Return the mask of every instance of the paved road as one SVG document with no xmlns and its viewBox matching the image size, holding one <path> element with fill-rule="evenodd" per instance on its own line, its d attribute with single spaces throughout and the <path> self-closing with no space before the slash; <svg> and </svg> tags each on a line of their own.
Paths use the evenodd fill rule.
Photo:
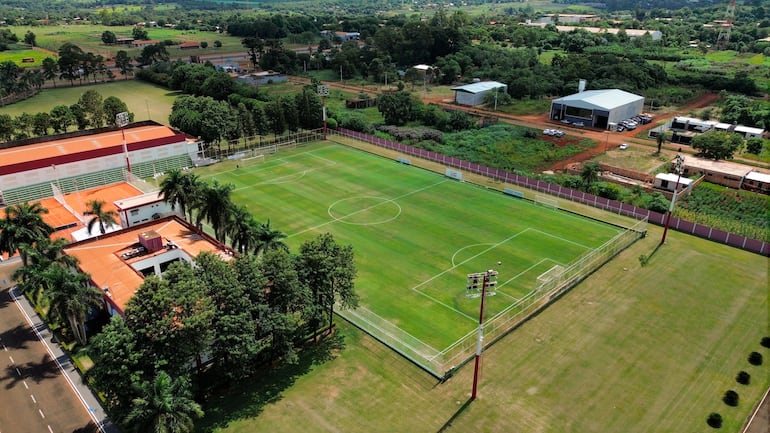
<svg viewBox="0 0 770 433">
<path fill-rule="evenodd" d="M 80 376 L 67 355 L 52 341 L 50 332 L 23 297 L 7 288 L 0 293 L 0 391 L 0 433 L 118 433 L 117 428 L 109 422 L 94 396 L 82 382 Z"/>
</svg>

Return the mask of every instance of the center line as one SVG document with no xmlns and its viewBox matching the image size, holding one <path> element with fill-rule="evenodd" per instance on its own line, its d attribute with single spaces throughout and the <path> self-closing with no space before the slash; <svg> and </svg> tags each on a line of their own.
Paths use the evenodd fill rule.
<svg viewBox="0 0 770 433">
<path fill-rule="evenodd" d="M 12 356 L 9 356 L 9 357 L 11 364 L 15 364 L 14 360 L 13 360 Z"/>
<path fill-rule="evenodd" d="M 45 415 L 43 413 L 41 409 L 39 409 L 39 413 L 43 419 L 45 419 Z"/>
<path fill-rule="evenodd" d="M 37 404 L 37 402 L 34 396 L 34 395 L 31 394 L 30 396 L 33 402 L 33 403 Z"/>
</svg>

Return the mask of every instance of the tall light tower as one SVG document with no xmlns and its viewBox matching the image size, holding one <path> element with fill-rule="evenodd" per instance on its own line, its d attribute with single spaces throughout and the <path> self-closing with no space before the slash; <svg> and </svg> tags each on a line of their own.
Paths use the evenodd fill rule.
<svg viewBox="0 0 770 433">
<path fill-rule="evenodd" d="M 670 222 L 671 216 L 673 212 L 676 200 L 678 196 L 679 191 L 678 190 L 684 163 L 684 157 L 679 154 L 678 153 L 673 163 L 674 164 L 674 168 L 678 175 L 669 209 L 666 218 L 663 235 L 660 244 L 666 243 L 665 242 Z"/>
<path fill-rule="evenodd" d="M 716 49 L 721 50 L 727 49 L 727 45 L 729 44 L 731 30 L 733 26 L 734 19 L 736 6 L 736 0 L 730 0 L 728 4 L 726 12 L 725 23 L 721 26 L 720 31 L 718 35 L 716 43 Z"/>
<path fill-rule="evenodd" d="M 467 274 L 467 284 L 466 289 L 468 297 L 481 297 L 478 329 L 473 382 L 471 400 L 475 400 L 477 396 L 477 387 L 478 383 L 481 354 L 483 350 L 483 330 L 484 308 L 484 301 L 487 296 L 494 295 L 497 282 L 497 278 L 498 272 L 494 270 L 490 270 L 480 273 Z"/>
<path fill-rule="evenodd" d="M 318 85 L 317 90 L 318 94 L 322 97 L 322 105 L 323 127 L 323 137 L 325 141 L 327 138 L 327 121 L 326 106 L 325 104 L 326 98 L 329 94 L 329 87 L 325 85 Z"/>
<path fill-rule="evenodd" d="M 121 112 L 116 115 L 116 124 L 121 128 L 122 138 L 122 144 L 126 162 L 127 172 L 131 174 L 131 170 L 129 157 L 124 129 L 128 124 L 130 120 L 130 116 L 128 112 Z"/>
</svg>

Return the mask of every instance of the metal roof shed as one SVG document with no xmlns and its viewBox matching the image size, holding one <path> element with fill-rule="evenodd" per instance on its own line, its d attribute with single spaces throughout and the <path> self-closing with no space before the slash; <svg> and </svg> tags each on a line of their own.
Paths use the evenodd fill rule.
<svg viewBox="0 0 770 433">
<path fill-rule="evenodd" d="M 485 81 L 454 87 L 451 90 L 455 91 L 455 102 L 461 105 L 475 106 L 483 104 L 485 95 L 492 91 L 498 91 L 507 92 L 507 85 L 496 81 Z"/>
<path fill-rule="evenodd" d="M 559 98 L 552 101 L 551 110 L 551 119 L 558 120 L 565 119 L 573 123 L 582 121 L 584 125 L 605 128 L 611 123 L 617 123 L 634 116 L 643 111 L 644 103 L 644 97 L 618 89 L 607 89 L 603 90 L 589 90 Z"/>
</svg>

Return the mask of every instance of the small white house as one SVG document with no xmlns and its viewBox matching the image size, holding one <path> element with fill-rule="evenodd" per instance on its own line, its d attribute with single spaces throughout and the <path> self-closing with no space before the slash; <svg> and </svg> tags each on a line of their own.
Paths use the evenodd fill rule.
<svg viewBox="0 0 770 433">
<path fill-rule="evenodd" d="M 180 215 L 178 211 L 178 207 L 174 210 L 156 191 L 144 194 L 116 201 L 115 200 L 114 204 L 120 217 L 122 228 L 127 228 L 172 214 Z"/>
<path fill-rule="evenodd" d="M 675 173 L 660 173 L 655 176 L 654 183 L 654 187 L 657 188 L 672 192 L 677 188 L 677 192 L 679 192 L 690 189 L 694 181 L 693 180 Z M 678 188 L 677 185 L 677 180 L 678 182 Z"/>
</svg>

